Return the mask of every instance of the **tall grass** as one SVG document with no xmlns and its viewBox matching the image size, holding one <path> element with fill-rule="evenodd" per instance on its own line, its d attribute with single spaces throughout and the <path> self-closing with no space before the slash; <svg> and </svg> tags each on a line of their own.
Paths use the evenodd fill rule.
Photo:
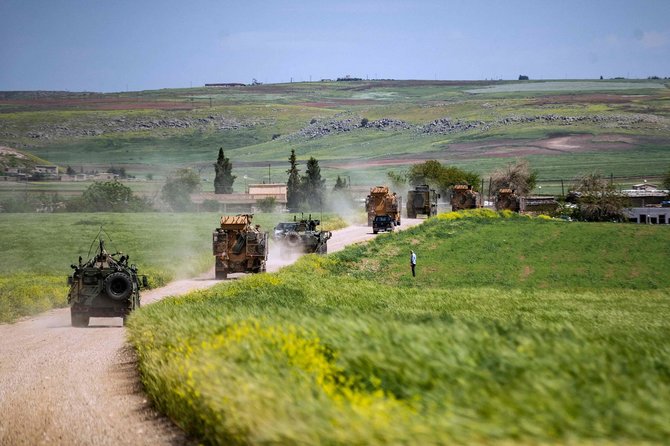
<svg viewBox="0 0 670 446">
<path fill-rule="evenodd" d="M 612 443 L 635 444 L 665 442 L 670 434 L 670 351 L 664 341 L 670 327 L 670 276 L 662 266 L 654 286 L 623 287 L 618 279 L 605 275 L 597 281 L 584 280 L 569 264 L 591 262 L 590 252 L 574 249 L 580 233 L 595 234 L 600 256 L 592 259 L 598 265 L 610 254 L 629 268 L 644 268 L 655 261 L 640 261 L 639 252 L 659 252 L 658 244 L 669 245 L 668 228 L 613 225 L 586 226 L 527 219 L 509 219 L 509 214 L 446 214 L 407 232 L 381 236 L 369 245 L 357 245 L 327 257 L 308 256 L 277 274 L 260 275 L 147 307 L 132 315 L 128 334 L 138 353 L 143 381 L 157 406 L 206 444 L 371 444 Z M 499 283 L 494 273 L 480 280 L 476 276 L 521 255 L 511 263 L 522 272 L 548 259 L 565 259 L 554 267 L 558 275 L 545 275 L 546 287 L 532 286 L 520 279 Z M 408 265 L 408 245 L 419 253 L 419 275 L 412 280 Z M 642 230 L 634 245 L 624 242 L 630 226 Z M 451 268 L 469 258 L 470 271 L 452 273 Z M 489 265 L 488 259 L 501 259 L 496 265 Z"/>
</svg>

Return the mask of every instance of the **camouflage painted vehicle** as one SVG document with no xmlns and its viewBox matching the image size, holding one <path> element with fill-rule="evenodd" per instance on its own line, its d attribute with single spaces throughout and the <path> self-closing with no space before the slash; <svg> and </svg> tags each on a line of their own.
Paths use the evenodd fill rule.
<svg viewBox="0 0 670 446">
<path fill-rule="evenodd" d="M 213 233 L 213 253 L 215 257 L 215 278 L 220 279 L 226 279 L 229 273 L 258 273 L 266 271 L 266 266 L 268 251 L 268 234 L 260 231 L 260 226 L 251 224 L 253 214 L 239 214 L 234 216 L 221 216 L 220 227 L 215 229 Z"/>
<path fill-rule="evenodd" d="M 468 209 L 474 209 L 481 207 L 480 202 L 480 194 L 473 189 L 471 185 L 465 184 L 460 184 L 458 185 L 454 185 L 452 191 L 452 196 L 451 201 L 452 211 L 458 211 Z"/>
<path fill-rule="evenodd" d="M 327 242 L 333 234 L 329 231 L 316 230 L 320 223 L 320 219 L 313 220 L 310 215 L 308 219 L 301 219 L 299 222 L 294 215 L 294 222 L 284 222 L 278 223 L 273 232 L 273 240 L 278 243 L 282 254 L 291 253 L 308 253 L 327 254 Z"/>
<path fill-rule="evenodd" d="M 514 212 L 518 212 L 520 208 L 520 198 L 515 192 L 515 191 L 509 188 L 503 188 L 498 191 L 495 197 L 495 210 L 509 210 Z"/>
<path fill-rule="evenodd" d="M 74 271 L 68 278 L 69 291 L 68 296 L 68 302 L 71 312 L 71 322 L 74 327 L 88 327 L 90 317 L 122 317 L 125 326 L 127 316 L 134 310 L 140 307 L 140 288 L 147 286 L 147 276 L 139 276 L 135 264 L 128 265 L 129 256 L 119 252 L 111 254 L 105 250 L 104 241 L 100 238 L 98 253 L 93 257 L 83 264 L 81 256 L 77 265 L 71 265 Z M 120 256 L 117 261 L 116 256 Z"/>
<path fill-rule="evenodd" d="M 366 198 L 366 210 L 368 218 L 368 226 L 372 226 L 376 216 L 388 215 L 393 223 L 394 226 L 399 226 L 401 223 L 402 198 L 395 193 L 391 193 L 387 186 L 378 186 L 371 188 L 370 193 Z"/>
</svg>

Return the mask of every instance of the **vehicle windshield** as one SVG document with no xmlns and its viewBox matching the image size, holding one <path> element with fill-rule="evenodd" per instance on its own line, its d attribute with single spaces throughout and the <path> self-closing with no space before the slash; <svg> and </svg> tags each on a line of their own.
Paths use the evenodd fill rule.
<svg viewBox="0 0 670 446">
<path fill-rule="evenodd" d="M 275 228 L 276 231 L 289 231 L 294 229 L 297 225 L 297 223 L 290 222 L 287 222 L 283 223 L 278 223 L 276 227 Z"/>
<path fill-rule="evenodd" d="M 376 216 L 375 219 L 376 221 L 381 222 L 385 222 L 390 221 L 390 216 Z"/>
</svg>

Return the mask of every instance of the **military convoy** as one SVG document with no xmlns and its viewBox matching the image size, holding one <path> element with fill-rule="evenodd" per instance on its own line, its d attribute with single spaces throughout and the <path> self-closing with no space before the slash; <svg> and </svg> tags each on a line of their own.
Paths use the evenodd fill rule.
<svg viewBox="0 0 670 446">
<path fill-rule="evenodd" d="M 391 193 L 387 186 L 378 186 L 370 189 L 370 193 L 366 198 L 365 204 L 367 213 L 368 226 L 372 226 L 376 216 L 389 216 L 394 226 L 399 226 L 401 222 L 402 199 L 395 193 Z"/>
<path fill-rule="evenodd" d="M 220 220 L 220 226 L 213 231 L 213 253 L 215 257 L 215 278 L 220 279 L 226 279 L 229 273 L 245 272 L 250 273 L 265 272 L 268 252 L 268 234 L 260 231 L 260 226 L 251 224 L 253 214 L 239 214 L 235 216 L 223 216 Z"/>
<path fill-rule="evenodd" d="M 327 254 L 327 242 L 333 234 L 329 231 L 323 231 L 316 228 L 320 225 L 320 220 L 314 219 L 309 215 L 308 219 L 297 220 L 297 216 L 294 216 L 294 221 L 290 222 L 282 222 L 278 223 L 273 232 L 273 240 L 279 245 L 282 255 L 289 253 L 308 253 Z"/>
<path fill-rule="evenodd" d="M 424 215 L 428 217 L 437 215 L 437 201 L 440 196 L 434 189 L 432 189 L 427 185 L 419 185 L 412 190 L 408 191 L 407 202 L 407 218 L 415 218 L 419 215 Z"/>
<path fill-rule="evenodd" d="M 104 241 L 100 237 L 98 251 L 96 255 L 83 264 L 80 256 L 78 264 L 72 264 L 73 272 L 68 278 L 68 284 L 70 288 L 68 294 L 68 302 L 71 312 L 71 322 L 74 327 L 88 327 L 90 317 L 122 317 L 125 326 L 127 316 L 134 310 L 140 307 L 140 288 L 148 286 L 146 276 L 139 276 L 135 264 L 128 264 L 129 256 L 119 252 L 111 254 L 105 250 Z M 120 256 L 117 261 L 116 256 Z"/>
</svg>

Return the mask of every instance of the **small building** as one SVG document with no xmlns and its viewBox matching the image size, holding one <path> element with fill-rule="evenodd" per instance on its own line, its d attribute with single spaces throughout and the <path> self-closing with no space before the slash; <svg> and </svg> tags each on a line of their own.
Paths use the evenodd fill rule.
<svg viewBox="0 0 670 446">
<path fill-rule="evenodd" d="M 630 204 L 632 208 L 641 207 L 645 207 L 651 205 L 659 205 L 668 198 L 669 191 L 660 189 L 656 185 L 645 183 L 632 185 L 632 189 L 624 190 L 620 192 L 630 199 Z"/>
<path fill-rule="evenodd" d="M 252 196 L 256 200 L 268 198 L 274 198 L 278 204 L 286 204 L 287 200 L 287 185 L 283 183 L 269 183 L 267 184 L 249 184 L 247 188 L 248 194 Z"/>
<path fill-rule="evenodd" d="M 117 174 L 107 172 L 103 172 L 95 174 L 89 178 L 95 181 L 108 181 L 113 180 L 119 177 L 119 175 Z"/>
<path fill-rule="evenodd" d="M 559 204 L 554 196 L 528 196 L 524 197 L 520 197 L 520 202 L 519 204 L 520 212 L 525 213 L 552 213 L 558 208 Z"/>
<path fill-rule="evenodd" d="M 253 212 L 257 204 L 257 201 L 270 197 L 275 198 L 276 205 L 281 208 L 285 208 L 287 201 L 287 186 L 283 183 L 271 183 L 267 184 L 252 184 L 248 185 L 248 193 L 215 194 L 214 192 L 204 192 L 191 194 L 191 201 L 196 204 L 198 210 L 205 210 L 204 207 L 211 207 L 212 204 L 218 203 L 219 211 L 226 213 L 237 212 Z"/>
<path fill-rule="evenodd" d="M 33 172 L 34 173 L 36 174 L 40 174 L 46 176 L 51 176 L 55 177 L 58 176 L 58 166 L 52 165 L 35 165 Z"/>
<path fill-rule="evenodd" d="M 637 207 L 625 209 L 624 212 L 630 222 L 642 224 L 670 224 L 670 202 L 665 202 L 669 205 L 661 205 L 642 207 Z"/>
</svg>

